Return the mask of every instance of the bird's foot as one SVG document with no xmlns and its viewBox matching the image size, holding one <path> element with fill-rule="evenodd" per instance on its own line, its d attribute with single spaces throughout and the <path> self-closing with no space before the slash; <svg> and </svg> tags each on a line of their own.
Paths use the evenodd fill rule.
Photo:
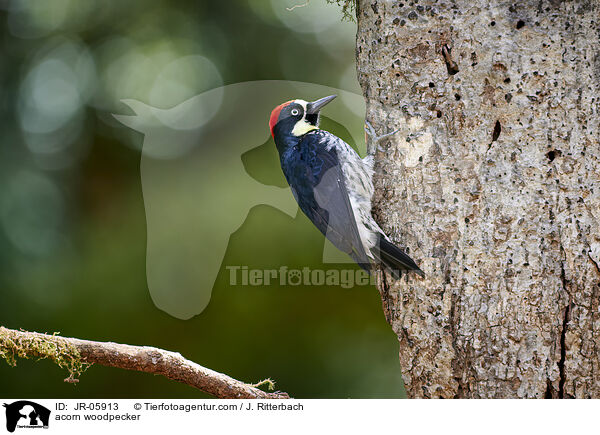
<svg viewBox="0 0 600 435">
<path fill-rule="evenodd" d="M 365 120 L 365 131 L 367 135 L 371 137 L 372 142 L 375 146 L 375 151 L 384 151 L 379 145 L 381 141 L 395 134 L 401 130 L 397 129 L 393 131 L 380 136 L 377 135 L 373 127 L 370 122 Z M 368 154 L 374 154 L 372 152 Z"/>
</svg>

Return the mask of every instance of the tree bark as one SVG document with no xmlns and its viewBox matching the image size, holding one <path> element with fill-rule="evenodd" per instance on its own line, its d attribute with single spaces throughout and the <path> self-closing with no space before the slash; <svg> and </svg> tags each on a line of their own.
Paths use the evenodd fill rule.
<svg viewBox="0 0 600 435">
<path fill-rule="evenodd" d="M 408 396 L 430 398 L 525 398 L 600 397 L 600 311 L 600 153 L 599 132 L 600 68 L 600 1 L 543 0 L 515 2 L 492 0 L 406 1 L 358 0 L 357 72 L 367 103 L 367 117 L 379 135 L 400 128 L 399 132 L 381 143 L 376 155 L 374 213 L 385 231 L 409 251 L 427 275 L 424 280 L 412 275 L 395 282 L 387 275 L 378 281 L 386 317 L 399 339 L 401 367 Z"/>
</svg>

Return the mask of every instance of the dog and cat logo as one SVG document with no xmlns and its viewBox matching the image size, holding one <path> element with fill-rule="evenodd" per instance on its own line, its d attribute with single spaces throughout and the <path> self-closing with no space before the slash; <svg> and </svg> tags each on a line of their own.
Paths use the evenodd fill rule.
<svg viewBox="0 0 600 435">
<path fill-rule="evenodd" d="M 6 428 L 10 433 L 14 432 L 16 428 L 41 428 L 48 429 L 50 416 L 51 411 L 45 407 L 34 402 L 25 400 L 21 400 L 8 404 L 4 404 L 6 417 Z"/>
</svg>

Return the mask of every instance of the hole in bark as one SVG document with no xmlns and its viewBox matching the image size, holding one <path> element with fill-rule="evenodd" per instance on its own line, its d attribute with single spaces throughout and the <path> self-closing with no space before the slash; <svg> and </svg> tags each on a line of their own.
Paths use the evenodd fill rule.
<svg viewBox="0 0 600 435">
<path fill-rule="evenodd" d="M 472 52 L 471 54 L 471 58 L 472 64 L 471 64 L 473 67 L 477 65 L 477 56 L 476 52 Z"/>
<path fill-rule="evenodd" d="M 512 99 L 512 95 L 510 93 L 506 93 L 508 94 L 505 94 L 505 99 L 509 104 Z"/>
<path fill-rule="evenodd" d="M 510 77 L 508 77 L 504 79 L 504 83 L 508 83 L 507 84 L 511 82 L 511 81 Z"/>
<path fill-rule="evenodd" d="M 490 24 L 490 26 L 495 26 L 496 24 L 496 22 L 495 21 L 491 21 Z"/>
<path fill-rule="evenodd" d="M 434 86 L 435 86 L 433 82 L 429 82 L 428 86 L 430 87 L 428 88 L 434 88 Z"/>
<path fill-rule="evenodd" d="M 501 132 L 501 125 L 499 121 L 497 120 L 494 127 L 492 134 L 492 142 L 496 141 L 499 137 Z"/>
<path fill-rule="evenodd" d="M 455 99 L 458 101 L 460 101 L 461 97 L 460 94 L 455 94 Z"/>
<path fill-rule="evenodd" d="M 524 27 L 525 23 L 523 20 L 519 20 L 516 25 L 517 30 L 518 29 L 522 29 L 520 28 Z"/>
<path fill-rule="evenodd" d="M 449 75 L 454 75 L 459 72 L 459 69 L 457 64 L 453 60 L 451 56 L 451 49 L 446 43 L 442 48 L 442 55 L 444 59 L 447 69 Z"/>
<path fill-rule="evenodd" d="M 437 118 L 441 118 L 442 116 L 442 112 L 438 110 L 436 114 Z"/>
<path fill-rule="evenodd" d="M 546 155 L 549 161 L 552 162 L 556 157 L 561 155 L 562 154 L 560 150 L 550 150 Z"/>
</svg>

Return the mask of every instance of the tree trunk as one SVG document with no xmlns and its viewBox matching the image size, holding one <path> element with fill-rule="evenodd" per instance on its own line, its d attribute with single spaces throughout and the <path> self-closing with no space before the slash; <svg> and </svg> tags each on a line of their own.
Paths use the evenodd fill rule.
<svg viewBox="0 0 600 435">
<path fill-rule="evenodd" d="M 379 281 L 385 315 L 400 341 L 400 360 L 408 397 L 480 398 L 503 397 L 600 397 L 600 153 L 599 134 L 600 66 L 600 1 L 527 0 L 520 2 L 492 0 L 404 1 L 360 0 L 358 4 L 357 71 L 367 103 L 367 118 L 380 136 L 399 127 L 400 131 L 382 142 L 376 154 L 374 213 L 384 230 L 409 251 L 425 272 L 425 280 L 411 274 L 396 282 L 388 275 Z"/>
</svg>

